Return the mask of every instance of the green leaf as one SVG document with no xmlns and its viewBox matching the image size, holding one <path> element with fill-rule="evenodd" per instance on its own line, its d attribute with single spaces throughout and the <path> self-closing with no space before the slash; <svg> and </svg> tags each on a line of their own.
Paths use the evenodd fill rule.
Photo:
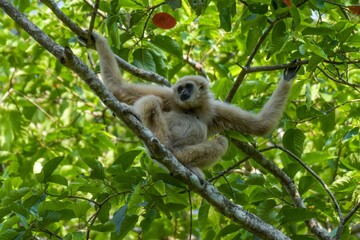
<svg viewBox="0 0 360 240">
<path fill-rule="evenodd" d="M 127 209 L 127 205 L 123 205 L 118 211 L 116 211 L 113 217 L 112 221 L 115 225 L 115 232 L 112 233 L 111 238 L 112 239 L 121 239 L 131 230 L 132 230 L 136 223 L 137 223 L 138 217 L 137 215 L 133 215 L 129 216 L 126 215 Z"/>
<path fill-rule="evenodd" d="M 8 229 L 4 231 L 1 231 L 0 236 L 0 238 L 1 240 L 16 239 L 16 237 L 19 233 L 16 231 L 12 229 Z"/>
<path fill-rule="evenodd" d="M 155 45 L 161 49 L 179 58 L 180 59 L 184 58 L 183 57 L 182 49 L 179 43 L 177 42 L 172 38 L 168 36 L 162 35 L 156 35 L 155 37 L 151 38 L 151 43 Z"/>
<path fill-rule="evenodd" d="M 107 27 L 109 35 L 113 44 L 115 48 L 119 49 L 121 44 L 120 41 L 120 35 L 118 25 L 118 20 L 119 20 L 118 16 L 117 16 L 113 14 L 109 14 L 106 20 Z"/>
<path fill-rule="evenodd" d="M 268 11 L 268 5 L 266 3 L 256 2 L 252 2 L 254 3 L 250 3 L 248 6 L 250 12 L 263 15 L 264 13 L 265 15 Z"/>
<path fill-rule="evenodd" d="M 12 190 L 7 193 L 1 200 L 1 205 L 5 206 L 10 204 L 11 203 L 19 200 L 26 194 L 30 191 L 30 188 L 28 187 L 23 187 L 16 190 Z"/>
<path fill-rule="evenodd" d="M 114 165 L 120 165 L 123 171 L 127 169 L 131 166 L 135 159 L 142 151 L 140 150 L 132 150 L 127 152 L 126 152 L 122 154 L 117 158 L 113 164 Z"/>
<path fill-rule="evenodd" d="M 346 43 L 346 45 L 353 47 L 360 47 L 360 35 L 358 34 L 354 34 L 352 35 L 348 38 L 348 39 Z"/>
<path fill-rule="evenodd" d="M 285 207 L 280 211 L 281 217 L 281 223 L 282 225 L 286 225 L 295 222 L 299 222 L 311 219 L 312 218 L 317 216 L 318 215 L 314 212 L 309 211 L 308 209 L 302 208 L 297 208 Z"/>
<path fill-rule="evenodd" d="M 1 227 L 1 232 L 2 232 L 11 228 L 15 225 L 19 223 L 20 221 L 20 217 L 18 215 L 14 215 L 14 216 L 8 218 L 4 221 L 2 222 Z"/>
<path fill-rule="evenodd" d="M 156 72 L 156 65 L 153 58 L 151 53 L 148 49 L 140 48 L 138 49 L 136 49 L 133 53 L 133 65 L 134 65 L 139 68 L 149 71 Z"/>
<path fill-rule="evenodd" d="M 293 5 L 289 8 L 291 16 L 292 16 L 294 26 L 296 27 L 300 25 L 301 21 L 300 13 L 299 12 L 297 7 L 292 4 Z"/>
<path fill-rule="evenodd" d="M 356 127 L 352 129 L 348 132 L 347 133 L 343 139 L 342 142 L 344 143 L 350 140 L 355 137 L 358 137 L 359 135 L 359 127 Z"/>
<path fill-rule="evenodd" d="M 101 224 L 90 226 L 90 229 L 95 231 L 102 232 L 110 232 L 114 231 L 115 227 L 114 223 L 112 222 L 106 222 L 105 224 Z"/>
<path fill-rule="evenodd" d="M 129 207 L 126 205 L 124 205 L 114 213 L 114 215 L 112 219 L 112 221 L 115 225 L 115 233 L 119 234 L 121 230 L 121 225 L 125 218 L 127 209 Z"/>
<path fill-rule="evenodd" d="M 167 64 L 165 64 L 164 57 L 164 56 L 157 52 L 151 49 L 150 51 L 154 60 L 154 61 L 156 65 L 156 73 L 157 73 L 162 76 L 167 77 Z"/>
<path fill-rule="evenodd" d="M 44 181 L 47 181 L 48 179 L 64 158 L 65 157 L 56 157 L 46 162 L 43 167 L 41 172 L 42 172 L 44 177 Z"/>
<path fill-rule="evenodd" d="M 174 10 L 178 8 L 181 8 L 182 4 L 182 0 L 165 0 L 165 3 L 169 5 L 173 11 Z"/>
<path fill-rule="evenodd" d="M 218 13 L 219 11 L 220 24 L 220 28 L 221 28 L 228 32 L 231 31 L 231 18 L 232 6 L 229 6 L 227 2 L 229 1 L 218 1 L 217 3 Z"/>
<path fill-rule="evenodd" d="M 321 162 L 325 162 L 325 161 L 333 158 L 335 157 L 331 155 L 327 152 L 321 151 L 316 151 L 308 153 L 307 153 L 303 155 L 302 159 L 305 163 L 310 164 Z"/>
<path fill-rule="evenodd" d="M 246 184 L 251 185 L 258 185 L 263 186 L 265 182 L 264 176 L 261 174 L 253 173 L 255 174 L 251 174 L 246 181 Z"/>
<path fill-rule="evenodd" d="M 51 176 L 47 178 L 47 182 L 51 182 L 60 184 L 66 186 L 68 186 L 68 180 L 64 177 L 60 175 L 51 175 Z"/>
<path fill-rule="evenodd" d="M 132 215 L 130 216 L 126 216 L 124 220 L 122 221 L 121 225 L 121 229 L 119 233 L 112 232 L 111 237 L 112 240 L 114 240 L 123 239 L 129 231 L 131 231 L 135 226 L 138 220 L 138 216 L 136 215 Z"/>
<path fill-rule="evenodd" d="M 158 47 L 159 48 L 171 54 L 180 59 L 184 58 L 183 57 L 182 49 L 179 43 L 177 42 L 172 38 L 168 36 L 162 35 L 156 35 L 155 37 L 151 38 L 151 43 Z"/>
<path fill-rule="evenodd" d="M 323 27 L 306 27 L 302 32 L 303 35 L 323 35 L 325 36 L 330 35 L 335 33 L 335 31 L 329 28 Z"/>
<path fill-rule="evenodd" d="M 340 158 L 341 163 L 345 165 L 348 168 L 352 170 L 360 171 L 360 158 L 359 154 L 355 153 L 350 153 L 349 156 L 342 158 Z"/>
<path fill-rule="evenodd" d="M 73 210 L 75 214 L 75 216 L 81 219 L 86 219 L 86 215 L 87 211 L 91 208 L 91 206 L 89 202 L 84 200 L 77 200 L 73 205 Z"/>
<path fill-rule="evenodd" d="M 109 13 L 111 12 L 111 7 L 109 3 L 105 1 L 100 1 L 99 4 L 99 10 Z"/>
<path fill-rule="evenodd" d="M 208 217 L 210 206 L 210 204 L 204 199 L 202 199 L 201 204 L 199 210 L 198 216 L 199 226 L 201 232 L 205 231 L 206 227 L 207 229 L 208 221 Z"/>
<path fill-rule="evenodd" d="M 311 92 L 310 85 L 308 84 L 306 84 L 306 107 L 308 111 L 310 110 L 311 106 Z"/>
<path fill-rule="evenodd" d="M 198 16 L 202 14 L 204 12 L 208 5 L 210 1 L 206 0 L 188 0 L 189 3 L 191 7 L 195 12 L 197 15 Z"/>
<path fill-rule="evenodd" d="M 98 179 L 104 179 L 105 177 L 105 171 L 103 166 L 102 163 L 93 157 L 89 156 L 86 156 L 82 158 L 85 163 L 92 169 L 90 176 L 93 178 Z"/>
<path fill-rule="evenodd" d="M 285 148 L 289 150 L 293 153 L 298 157 L 300 157 L 302 154 L 303 150 L 303 146 L 305 138 L 305 136 L 301 130 L 299 129 L 290 129 L 286 131 L 283 137 L 283 144 Z"/>
<path fill-rule="evenodd" d="M 224 237 L 229 234 L 233 233 L 237 231 L 239 231 L 239 226 L 235 224 L 232 224 L 228 225 L 221 229 L 217 236 L 217 238 L 221 239 L 221 237 Z"/>
</svg>

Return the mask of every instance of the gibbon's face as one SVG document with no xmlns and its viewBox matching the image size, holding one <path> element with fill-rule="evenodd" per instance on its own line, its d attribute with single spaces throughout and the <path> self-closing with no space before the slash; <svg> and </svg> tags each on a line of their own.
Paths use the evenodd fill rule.
<svg viewBox="0 0 360 240">
<path fill-rule="evenodd" d="M 208 84 L 207 80 L 202 77 L 198 76 L 188 76 L 180 79 L 173 87 L 175 98 L 176 103 L 181 107 L 188 109 L 189 108 L 199 107 L 203 102 L 204 101 L 204 97 L 207 97 L 208 91 Z"/>
</svg>

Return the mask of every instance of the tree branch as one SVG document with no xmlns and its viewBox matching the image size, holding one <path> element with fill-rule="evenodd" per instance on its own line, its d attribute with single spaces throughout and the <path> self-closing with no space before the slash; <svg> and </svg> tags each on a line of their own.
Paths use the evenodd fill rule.
<svg viewBox="0 0 360 240">
<path fill-rule="evenodd" d="M 264 156 L 257 150 L 249 144 L 232 138 L 232 143 L 253 159 L 273 175 L 279 179 L 282 185 L 288 193 L 293 202 L 294 206 L 298 208 L 306 208 L 306 207 L 292 179 L 273 163 Z M 320 225 L 314 218 L 309 220 L 305 221 L 307 225 L 313 234 L 317 236 L 319 239 L 323 239 L 330 240 L 330 237 L 326 231 L 320 227 Z"/>
<path fill-rule="evenodd" d="M 109 108 L 143 141 L 149 150 L 151 156 L 158 161 L 172 172 L 176 178 L 188 184 L 191 189 L 200 195 L 205 199 L 222 214 L 254 234 L 264 239 L 275 239 L 280 240 L 289 238 L 276 228 L 271 225 L 266 223 L 255 215 L 244 210 L 243 207 L 232 202 L 227 198 L 210 183 L 199 178 L 193 173 L 179 162 L 177 160 L 168 149 L 161 145 L 159 141 L 154 136 L 151 131 L 145 128 L 131 112 L 130 108 L 125 104 L 119 102 L 105 87 L 93 72 L 78 58 L 73 54 L 69 48 L 64 48 L 58 45 L 25 17 L 23 14 L 10 3 L 5 0 L 0 0 L 0 7 L 22 28 L 39 43 L 43 46 L 66 66 L 77 74 L 94 92 L 102 101 Z"/>
<path fill-rule="evenodd" d="M 324 181 L 309 167 L 303 162 L 297 156 L 287 149 L 283 147 L 278 145 L 274 145 L 274 147 L 283 151 L 290 156 L 297 162 L 308 172 L 321 184 L 332 200 L 339 217 L 340 221 L 343 219 L 343 215 L 340 207 L 334 195 L 331 191 L 330 189 Z"/>
</svg>

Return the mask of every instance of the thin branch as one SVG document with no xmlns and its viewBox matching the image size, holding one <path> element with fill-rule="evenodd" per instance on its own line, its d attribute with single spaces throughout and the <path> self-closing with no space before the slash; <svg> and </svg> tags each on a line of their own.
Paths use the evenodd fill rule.
<svg viewBox="0 0 360 240">
<path fill-rule="evenodd" d="M 192 239 L 192 235 L 193 221 L 193 212 L 192 214 L 193 209 L 191 197 L 191 191 L 188 191 L 188 195 L 190 208 L 189 212 L 191 213 L 189 215 L 190 219 L 189 234 L 189 238 L 187 239 L 191 240 Z"/>
<path fill-rule="evenodd" d="M 351 103 L 360 102 L 360 99 L 353 99 L 355 100 L 350 100 L 341 104 L 335 106 L 325 111 L 324 111 L 322 115 L 314 116 L 310 118 L 303 120 L 298 121 L 294 121 L 292 122 L 298 123 L 302 123 L 311 121 L 315 119 L 317 119 L 321 117 L 323 117 L 327 115 L 338 108 L 347 104 Z"/>
<path fill-rule="evenodd" d="M 250 156 L 246 157 L 240 161 L 236 163 L 228 168 L 222 171 L 215 176 L 209 179 L 208 181 L 211 182 L 218 179 L 228 173 L 232 170 L 236 168 L 238 168 L 238 166 L 247 161 L 251 158 L 249 157 Z"/>
<path fill-rule="evenodd" d="M 316 68 L 318 69 L 327 77 L 331 80 L 340 84 L 343 84 L 349 86 L 353 88 L 357 91 L 360 91 L 358 88 L 360 88 L 360 84 L 353 84 L 346 81 L 341 78 L 340 79 L 340 80 L 337 79 L 333 77 L 327 73 L 322 69 L 319 67 Z"/>
<path fill-rule="evenodd" d="M 192 190 L 200 195 L 208 201 L 217 211 L 246 229 L 250 232 L 264 239 L 275 239 L 279 240 L 286 239 L 290 239 L 279 230 L 273 226 L 265 222 L 255 215 L 243 209 L 243 207 L 234 203 L 208 182 L 200 178 L 178 161 L 168 149 L 161 145 L 149 129 L 145 128 L 132 113 L 130 108 L 125 104 L 119 102 L 105 87 L 97 77 L 79 58 L 74 55 L 69 48 L 64 48 L 58 45 L 31 22 L 17 9 L 10 3 L 5 0 L 0 0 L 0 7 L 23 29 L 57 58 L 59 59 L 61 63 L 76 73 L 94 92 L 103 102 L 109 108 L 143 141 L 149 150 L 150 156 L 158 161 L 172 172 L 173 176 L 187 184 Z"/>
<path fill-rule="evenodd" d="M 325 182 L 321 179 L 319 175 L 318 175 L 309 167 L 299 158 L 293 153 L 289 150 L 283 147 L 278 145 L 274 145 L 274 148 L 276 148 L 281 150 L 290 156 L 295 160 L 320 183 L 328 194 L 332 201 L 338 214 L 340 221 L 343 219 L 343 215 L 340 207 L 334 195 L 331 191 L 330 189 Z"/>
<path fill-rule="evenodd" d="M 350 219 L 360 208 L 360 203 L 356 203 L 356 204 L 345 217 L 341 220 L 336 233 L 335 237 L 332 239 L 337 240 L 339 240 L 340 239 L 344 228 L 346 224 Z"/>
<path fill-rule="evenodd" d="M 126 193 L 131 193 L 131 191 L 126 191 L 124 192 L 119 192 L 112 194 L 107 197 L 100 203 L 98 203 L 98 208 L 94 214 L 88 219 L 89 224 L 88 228 L 86 232 L 86 240 L 90 239 L 90 235 L 91 227 L 95 222 L 104 204 L 110 200 L 110 199 L 119 195 L 128 194 Z"/>
<path fill-rule="evenodd" d="M 202 76 L 206 78 L 209 82 L 210 80 L 210 79 L 206 72 L 201 63 L 197 62 L 194 60 L 188 55 L 184 55 L 183 58 L 184 62 L 185 61 Z"/>
<path fill-rule="evenodd" d="M 93 8 L 92 14 L 91 16 L 91 20 L 89 26 L 87 39 L 89 39 L 87 40 L 91 39 L 92 33 L 93 30 L 96 17 L 99 6 L 99 4 L 100 0 L 96 0 L 94 5 Z"/>
<path fill-rule="evenodd" d="M 249 144 L 232 138 L 232 143 L 246 154 L 253 159 L 265 169 L 271 173 L 271 174 L 279 179 L 282 185 L 288 193 L 295 207 L 300 208 L 306 208 L 306 207 L 292 179 L 278 167 L 264 156 L 257 150 Z M 309 220 L 305 221 L 312 233 L 320 239 L 330 240 L 330 236 L 325 230 L 321 228 L 319 223 L 314 219 Z"/>
<path fill-rule="evenodd" d="M 244 79 L 247 73 L 245 69 L 250 67 L 251 63 L 252 62 L 260 47 L 270 33 L 273 28 L 282 18 L 280 18 L 270 22 L 270 24 L 266 30 L 263 33 L 259 39 L 253 50 L 249 56 L 245 64 L 245 68 L 242 69 L 235 81 L 227 96 L 225 101 L 230 103 Z"/>
<path fill-rule="evenodd" d="M 59 124 L 59 122 L 55 119 L 48 113 L 39 105 L 34 101 L 22 93 L 16 90 L 13 91 L 15 92 L 27 100 L 37 108 L 43 113 L 53 122 Z"/>
<path fill-rule="evenodd" d="M 69 29 L 77 35 L 85 39 L 87 39 L 87 33 L 70 19 L 69 17 L 64 14 L 53 0 L 39 0 L 48 7 Z"/>
</svg>

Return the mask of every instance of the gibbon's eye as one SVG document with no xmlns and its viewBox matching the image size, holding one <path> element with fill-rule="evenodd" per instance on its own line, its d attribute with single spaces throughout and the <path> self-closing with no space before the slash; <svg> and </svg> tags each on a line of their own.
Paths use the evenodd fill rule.
<svg viewBox="0 0 360 240">
<path fill-rule="evenodd" d="M 189 83 L 188 82 L 185 86 L 185 88 L 189 90 L 190 92 L 193 88 L 193 84 Z"/>
<path fill-rule="evenodd" d="M 183 87 L 181 86 L 179 86 L 177 90 L 178 92 L 179 95 L 183 90 Z"/>
</svg>

